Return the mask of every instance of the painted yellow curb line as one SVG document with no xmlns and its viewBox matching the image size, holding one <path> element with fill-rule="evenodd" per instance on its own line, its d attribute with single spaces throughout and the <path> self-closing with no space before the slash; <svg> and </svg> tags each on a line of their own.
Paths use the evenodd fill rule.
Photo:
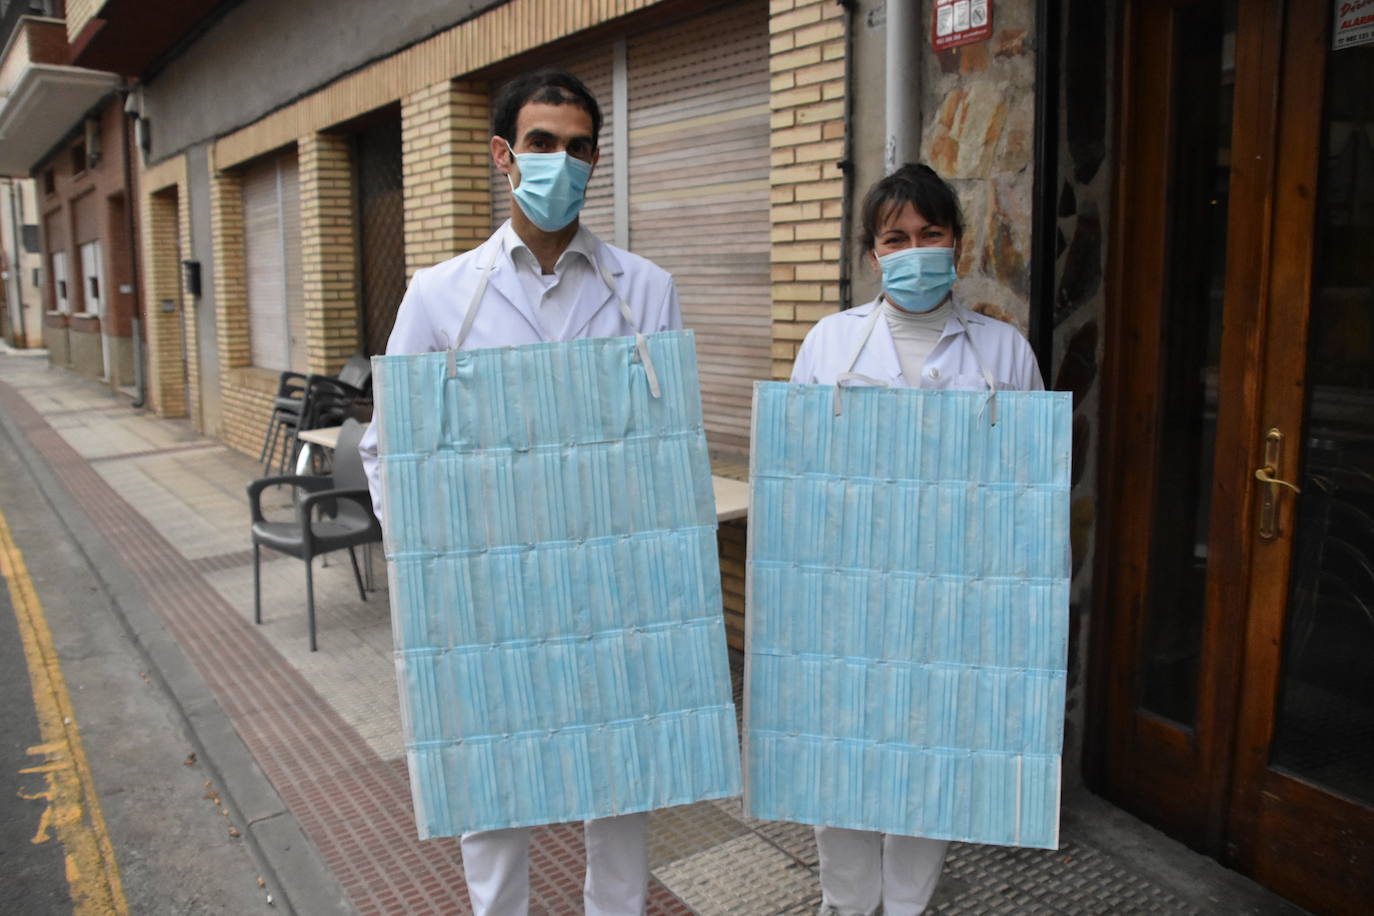
<svg viewBox="0 0 1374 916">
<path fill-rule="evenodd" d="M 29 670 L 33 697 L 43 743 L 27 750 L 30 755 L 41 757 L 43 762 L 20 772 L 44 776 L 46 790 L 27 797 L 45 799 L 48 803 L 32 842 L 45 843 L 55 834 L 64 849 L 66 873 L 76 916 L 126 916 L 129 912 L 112 846 L 75 721 L 73 709 L 41 604 L 4 516 L 0 512 L 0 574 L 7 582 Z"/>
</svg>

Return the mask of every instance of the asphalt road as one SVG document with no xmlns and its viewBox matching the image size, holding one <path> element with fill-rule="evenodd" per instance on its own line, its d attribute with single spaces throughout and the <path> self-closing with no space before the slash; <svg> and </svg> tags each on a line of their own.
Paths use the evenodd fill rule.
<svg viewBox="0 0 1374 916">
<path fill-rule="evenodd" d="M 225 814 L 201 762 L 195 759 L 182 712 L 150 671 L 150 667 L 116 612 L 102 578 L 47 501 L 4 426 L 0 424 L 0 510 L 31 578 L 61 671 L 103 822 L 109 840 L 129 914 L 281 914 L 283 907 L 270 905 L 255 863 L 231 815 Z M 68 853 L 56 831 L 39 829 L 48 800 L 22 797 L 44 792 L 44 775 L 21 772 L 44 762 L 28 752 L 41 738 L 26 661 L 8 588 L 0 584 L 0 763 L 0 916 L 42 916 L 73 911 L 66 864 Z M 83 819 L 89 822 L 92 805 L 86 804 Z"/>
<path fill-rule="evenodd" d="M 42 742 L 31 694 L 28 670 L 8 589 L 0 586 L 0 696 L 6 699 L 0 706 L 0 889 L 0 912 L 26 913 L 40 916 L 71 911 L 62 849 L 56 842 L 40 843 L 34 841 L 40 834 L 47 800 L 38 796 L 46 790 L 44 775 L 26 772 L 42 761 L 28 751 Z"/>
</svg>

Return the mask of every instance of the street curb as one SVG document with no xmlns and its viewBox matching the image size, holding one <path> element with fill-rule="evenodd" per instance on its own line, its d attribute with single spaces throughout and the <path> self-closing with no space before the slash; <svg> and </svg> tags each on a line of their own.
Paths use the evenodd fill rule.
<svg viewBox="0 0 1374 916">
<path fill-rule="evenodd" d="M 7 412 L 0 406 L 0 433 L 10 444 L 70 538 L 86 560 L 119 621 L 148 664 L 148 671 L 176 706 L 197 755 L 234 822 L 245 826 L 243 837 L 273 896 L 273 904 L 285 913 L 313 916 L 326 913 L 357 914 L 339 883 L 263 771 L 208 686 L 166 628 L 158 612 L 152 608 L 135 577 L 123 566 L 106 539 L 86 523 L 86 514 L 50 470 Z"/>
</svg>

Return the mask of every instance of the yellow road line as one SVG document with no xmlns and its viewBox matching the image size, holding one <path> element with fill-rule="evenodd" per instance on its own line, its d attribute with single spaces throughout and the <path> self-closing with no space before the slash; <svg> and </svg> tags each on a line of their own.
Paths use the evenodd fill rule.
<svg viewBox="0 0 1374 916">
<path fill-rule="evenodd" d="M 29 754 L 43 758 L 41 763 L 20 772 L 45 777 L 46 790 L 27 797 L 45 799 L 48 803 L 32 842 L 43 843 L 56 836 L 64 848 L 66 871 L 76 916 L 126 916 L 129 912 L 111 843 L 77 727 L 74 711 L 42 607 L 4 516 L 0 512 L 0 574 L 7 582 L 31 678 L 31 687 L 43 743 L 29 749 Z"/>
</svg>

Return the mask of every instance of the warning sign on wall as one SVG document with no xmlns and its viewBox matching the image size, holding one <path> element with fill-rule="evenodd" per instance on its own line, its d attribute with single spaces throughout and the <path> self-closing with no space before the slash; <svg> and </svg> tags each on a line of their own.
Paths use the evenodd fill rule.
<svg viewBox="0 0 1374 916">
<path fill-rule="evenodd" d="M 938 51 L 988 39 L 992 33 L 992 0 L 936 0 L 933 8 L 932 47 Z"/>
<path fill-rule="evenodd" d="M 1337 50 L 1374 41 L 1374 0 L 1335 0 L 1335 19 L 1333 31 L 1333 49 Z"/>
</svg>

